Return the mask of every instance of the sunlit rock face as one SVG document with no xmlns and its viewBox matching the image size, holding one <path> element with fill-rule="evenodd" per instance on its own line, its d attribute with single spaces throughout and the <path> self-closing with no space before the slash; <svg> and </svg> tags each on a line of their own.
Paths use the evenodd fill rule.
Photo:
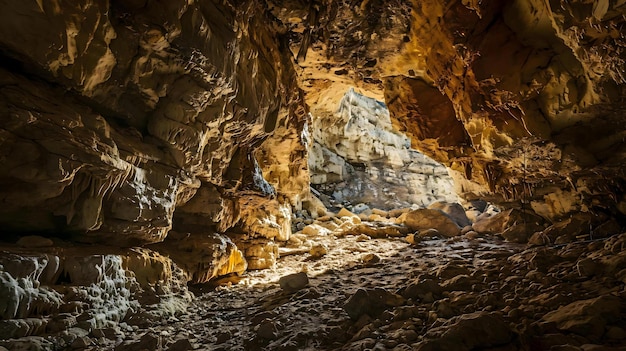
<svg viewBox="0 0 626 351">
<path fill-rule="evenodd" d="M 414 1 L 413 24 L 409 42 L 401 55 L 407 74 L 387 79 L 385 93 L 391 113 L 413 139 L 415 146 L 449 165 L 465 178 L 481 185 L 480 193 L 495 193 L 497 201 L 516 206 L 523 202 L 541 215 L 550 219 L 559 218 L 578 211 L 607 211 L 621 215 L 612 204 L 623 202 L 624 176 L 622 162 L 624 147 L 623 99 L 626 92 L 624 39 L 624 4 L 605 1 L 496 1 L 484 2 Z M 477 192 L 469 187 L 466 192 Z"/>
<path fill-rule="evenodd" d="M 411 148 L 411 142 L 409 138 L 393 129 L 387 108 L 382 102 L 362 95 L 351 89 L 343 96 L 336 113 L 313 117 L 311 132 L 314 142 L 309 153 L 309 168 L 311 175 L 311 183 L 338 205 L 355 205 L 363 203 L 373 207 L 386 210 L 416 205 L 423 207 L 435 201 L 454 202 L 458 200 L 454 190 L 453 183 L 444 166 Z"/>
<path fill-rule="evenodd" d="M 625 88 L 624 14 L 626 7 L 622 2 L 598 1 L 467 1 L 427 0 L 401 4 L 376 1 L 361 2 L 358 7 L 327 1 L 316 10 L 278 2 L 287 7 L 272 10 L 291 26 L 292 52 L 308 53 L 297 57 L 304 88 L 315 116 L 330 111 L 337 102 L 337 91 L 354 80 L 356 87 L 387 103 L 394 126 L 411 138 L 412 146 L 451 168 L 460 194 L 468 198 L 484 197 L 509 207 L 525 207 L 552 221 L 579 211 L 606 212 L 619 217 L 624 215 L 623 135 L 625 130 L 623 119 Z M 309 21 L 288 20 L 302 16 L 296 14 L 308 14 Z"/>
</svg>

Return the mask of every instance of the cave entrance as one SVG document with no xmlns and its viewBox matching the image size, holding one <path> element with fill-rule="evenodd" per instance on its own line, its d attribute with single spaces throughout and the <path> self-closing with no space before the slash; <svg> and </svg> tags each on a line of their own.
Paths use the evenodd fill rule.
<svg viewBox="0 0 626 351">
<path fill-rule="evenodd" d="M 341 99 L 338 109 L 333 113 L 313 117 L 311 132 L 312 141 L 309 153 L 309 164 L 312 191 L 331 212 L 344 207 L 356 214 L 373 209 L 378 209 L 387 211 L 400 208 L 423 208 L 435 202 L 458 202 L 453 181 L 445 166 L 416 150 L 411 148 L 411 141 L 409 137 L 396 130 L 393 126 L 385 103 L 363 95 L 350 88 Z"/>
</svg>

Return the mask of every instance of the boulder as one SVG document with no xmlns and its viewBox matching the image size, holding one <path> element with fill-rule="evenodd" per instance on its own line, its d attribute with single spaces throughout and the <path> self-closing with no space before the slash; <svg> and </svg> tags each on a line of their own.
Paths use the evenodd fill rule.
<svg viewBox="0 0 626 351">
<path fill-rule="evenodd" d="M 589 234 L 592 226 L 592 215 L 588 213 L 577 213 L 568 218 L 553 224 L 542 231 L 536 231 L 527 242 L 532 245 L 541 245 L 557 243 L 565 243 L 573 241 L 578 237 L 585 234 Z"/>
<path fill-rule="evenodd" d="M 337 234 L 341 236 L 350 235 L 360 235 L 364 234 L 372 238 L 401 237 L 406 236 L 409 230 L 406 226 L 392 223 L 370 222 L 363 222 L 352 227 Z"/>
<path fill-rule="evenodd" d="M 465 351 L 490 348 L 491 347 L 504 345 L 512 341 L 514 334 L 508 325 L 499 313 L 495 312 L 473 312 L 475 313 L 465 314 L 452 319 L 442 326 L 432 329 L 426 334 L 427 340 L 419 343 L 415 349 L 419 351 L 429 351 L 448 350 Z"/>
<path fill-rule="evenodd" d="M 363 315 L 367 315 L 371 317 L 375 317 L 381 314 L 385 309 L 402 305 L 406 301 L 403 297 L 397 294 L 393 293 L 381 288 L 375 288 L 373 289 L 358 289 L 348 300 L 344 306 L 344 309 L 352 320 L 357 320 Z"/>
<path fill-rule="evenodd" d="M 560 330 L 580 335 L 597 342 L 604 334 L 608 325 L 619 321 L 622 316 L 622 312 L 624 309 L 624 304 L 620 298 L 612 295 L 604 295 L 596 298 L 577 301 L 561 307 L 554 311 L 548 313 L 542 318 L 547 322 L 555 323 L 556 327 Z"/>
<path fill-rule="evenodd" d="M 396 219 L 397 223 L 404 224 L 409 230 L 414 231 L 433 229 L 438 230 L 440 234 L 446 237 L 452 237 L 460 235 L 461 229 L 448 215 L 441 211 L 432 209 L 420 209 L 408 212 L 401 215 Z"/>
<path fill-rule="evenodd" d="M 318 244 L 313 246 L 312 246 L 310 250 L 309 251 L 310 257 L 314 259 L 318 259 L 324 256 L 328 253 L 328 247 L 324 244 Z"/>
<path fill-rule="evenodd" d="M 309 285 L 309 280 L 307 274 L 304 272 L 300 272 L 298 273 L 292 274 L 281 277 L 278 282 L 282 290 L 289 293 L 295 292 L 304 288 Z"/>
<path fill-rule="evenodd" d="M 432 300 L 436 297 L 440 296 L 443 291 L 443 289 L 437 282 L 432 279 L 423 279 L 416 282 L 411 283 L 404 288 L 400 289 L 399 293 L 404 297 L 408 299 L 419 299 L 423 300 L 427 299 Z"/>
<path fill-rule="evenodd" d="M 531 210 L 526 209 L 524 210 L 512 208 L 487 218 L 482 219 L 473 224 L 474 231 L 481 234 L 502 234 L 508 240 L 515 242 L 526 242 L 531 235 L 536 231 L 544 228 L 545 219 L 537 215 Z"/>
<path fill-rule="evenodd" d="M 450 217 L 458 226 L 462 228 L 472 224 L 471 223 L 466 214 L 465 209 L 461 205 L 457 203 L 453 203 L 443 202 L 435 202 L 429 205 L 428 208 L 442 211 Z"/>
</svg>

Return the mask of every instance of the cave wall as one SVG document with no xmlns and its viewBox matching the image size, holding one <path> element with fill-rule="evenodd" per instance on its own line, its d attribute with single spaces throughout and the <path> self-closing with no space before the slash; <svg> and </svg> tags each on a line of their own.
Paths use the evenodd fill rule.
<svg viewBox="0 0 626 351">
<path fill-rule="evenodd" d="M 412 207 L 426 207 L 432 203 L 438 201 L 453 203 L 459 200 L 455 192 L 452 178 L 448 174 L 446 167 L 412 148 L 410 139 L 393 128 L 388 110 L 383 102 L 358 93 L 353 89 L 349 89 L 344 95 L 335 113 L 321 116 L 313 116 L 311 127 L 313 143 L 309 151 L 309 169 L 312 186 L 324 195 L 320 197 L 327 207 L 344 207 L 358 211 L 359 205 L 385 210 Z"/>
<path fill-rule="evenodd" d="M 301 132 L 308 116 L 283 39 L 279 38 L 263 5 L 252 1 L 235 4 L 221 1 L 122 1 L 88 0 L 73 2 L 1 2 L 0 51 L 2 62 L 0 69 L 0 156 L 3 165 L 0 169 L 0 224 L 5 237 L 26 232 L 67 237 L 74 241 L 107 243 L 122 246 L 162 242 L 171 230 L 209 235 L 236 227 L 268 239 L 289 237 L 289 224 L 285 230 L 273 230 L 276 220 L 242 220 L 249 209 L 269 218 L 275 208 L 284 208 L 286 220 L 308 190 L 304 141 Z M 197 206 L 205 202 L 216 206 Z"/>
<path fill-rule="evenodd" d="M 507 1 L 485 2 L 422 1 L 414 3 L 411 39 L 400 62 L 413 61 L 404 66 L 422 74 L 398 76 L 386 80 L 386 95 L 392 115 L 414 138 L 415 146 L 447 163 L 459 176 L 480 184 L 483 190 L 468 187 L 466 193 L 492 193 L 494 200 L 512 206 L 527 206 L 548 219 L 557 219 L 578 211 L 600 211 L 622 216 L 612 205 L 623 201 L 624 175 L 620 160 L 623 154 L 625 77 L 624 72 L 624 32 L 618 28 L 623 27 L 626 7 L 622 2 L 596 1 Z M 433 105 L 430 97 L 440 91 L 439 99 L 450 107 L 442 111 L 441 104 Z"/>
<path fill-rule="evenodd" d="M 410 136 L 414 147 L 448 166 L 455 177 L 458 193 L 468 199 L 481 197 L 507 207 L 532 209 L 549 220 L 558 220 L 578 211 L 600 212 L 619 217 L 624 216 L 624 173 L 621 160 L 624 151 L 625 41 L 623 28 L 626 5 L 620 1 L 466 1 L 428 0 L 394 4 L 378 1 L 353 3 L 318 1 L 309 9 L 305 6 L 273 11 L 291 25 L 292 52 L 308 52 L 299 56 L 298 67 L 312 112 L 319 115 L 332 110 L 338 90 L 353 80 L 358 88 L 386 101 L 396 128 Z M 299 13 L 315 21 L 288 21 Z"/>
</svg>

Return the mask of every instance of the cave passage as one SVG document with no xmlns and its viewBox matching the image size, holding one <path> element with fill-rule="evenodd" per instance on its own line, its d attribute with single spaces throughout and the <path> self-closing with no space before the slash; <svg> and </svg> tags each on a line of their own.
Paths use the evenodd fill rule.
<svg viewBox="0 0 626 351">
<path fill-rule="evenodd" d="M 384 103 L 361 94 L 350 88 L 342 98 L 336 110 L 319 116 L 314 115 L 311 129 L 312 139 L 308 161 L 312 186 L 322 201 L 329 209 L 336 210 L 344 207 L 358 214 L 370 208 L 389 210 L 410 207 L 418 208 L 427 206 L 434 202 L 459 202 L 452 179 L 448 174 L 446 167 L 418 151 L 411 148 L 411 140 L 407 136 L 396 130 L 391 121 L 389 111 Z"/>
</svg>

